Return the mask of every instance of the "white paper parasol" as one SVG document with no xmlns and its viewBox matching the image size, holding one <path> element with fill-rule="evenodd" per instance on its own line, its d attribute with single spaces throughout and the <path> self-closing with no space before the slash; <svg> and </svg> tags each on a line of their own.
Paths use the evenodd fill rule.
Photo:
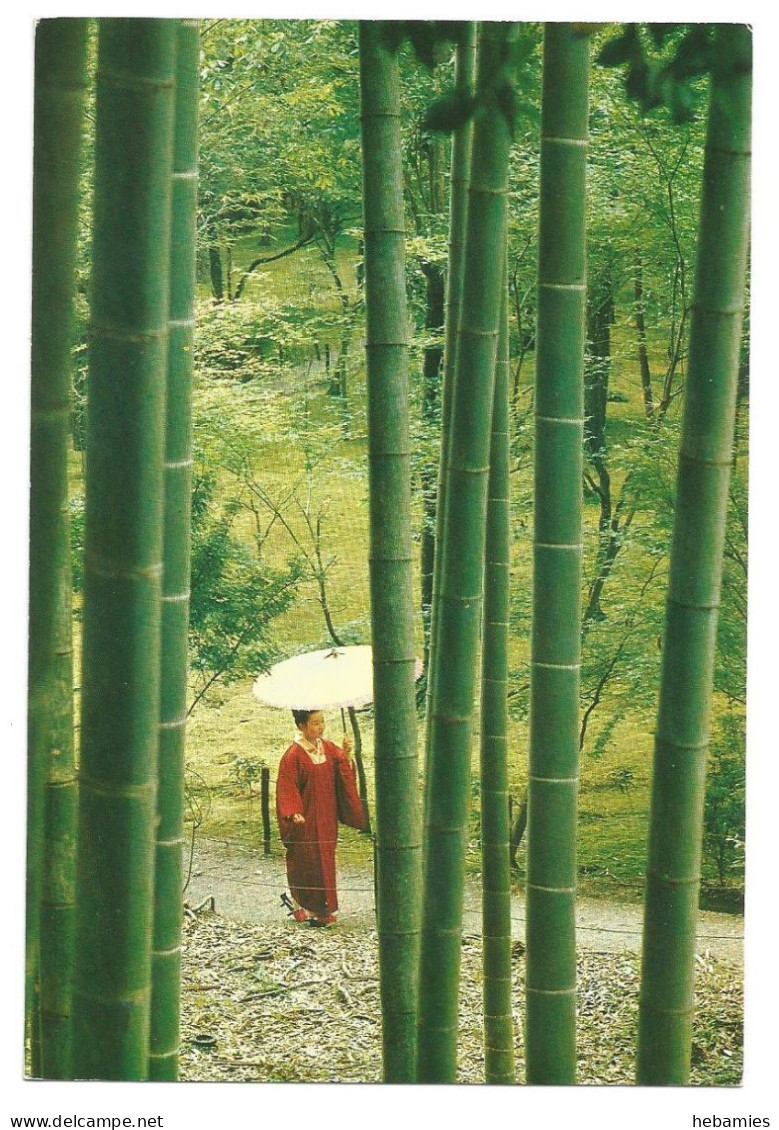
<svg viewBox="0 0 779 1130">
<path fill-rule="evenodd" d="M 253 685 L 253 695 L 266 704 L 280 708 L 304 710 L 322 710 L 361 706 L 373 701 L 372 647 L 364 646 L 335 647 L 301 654 L 276 664 L 268 672 L 258 676 Z M 415 662 L 415 679 L 419 678 L 424 668 L 418 658 Z"/>
</svg>

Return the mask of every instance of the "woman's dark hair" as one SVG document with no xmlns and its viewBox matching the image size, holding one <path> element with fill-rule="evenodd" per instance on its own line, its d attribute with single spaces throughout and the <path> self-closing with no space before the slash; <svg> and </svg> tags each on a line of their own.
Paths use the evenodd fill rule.
<svg viewBox="0 0 779 1130">
<path fill-rule="evenodd" d="M 294 720 L 297 726 L 305 725 L 308 721 L 312 714 L 317 711 L 312 710 L 293 710 L 292 712 Z"/>
</svg>

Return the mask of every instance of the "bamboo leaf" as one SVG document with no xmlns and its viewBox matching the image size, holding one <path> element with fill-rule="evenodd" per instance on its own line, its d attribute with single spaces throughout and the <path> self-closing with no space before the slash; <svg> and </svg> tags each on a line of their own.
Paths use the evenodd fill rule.
<svg viewBox="0 0 779 1130">
<path fill-rule="evenodd" d="M 452 90 L 432 103 L 426 112 L 423 122 L 425 128 L 435 132 L 449 133 L 461 128 L 471 119 L 477 108 L 477 100 L 473 97 L 463 96 L 460 91 Z"/>
</svg>

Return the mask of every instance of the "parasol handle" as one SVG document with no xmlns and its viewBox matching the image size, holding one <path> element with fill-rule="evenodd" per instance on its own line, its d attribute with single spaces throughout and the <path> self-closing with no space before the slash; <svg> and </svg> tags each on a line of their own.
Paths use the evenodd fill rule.
<svg viewBox="0 0 779 1130">
<path fill-rule="evenodd" d="M 346 729 L 346 721 L 344 708 L 342 706 L 341 711 L 343 733 L 345 736 L 347 732 Z"/>
</svg>

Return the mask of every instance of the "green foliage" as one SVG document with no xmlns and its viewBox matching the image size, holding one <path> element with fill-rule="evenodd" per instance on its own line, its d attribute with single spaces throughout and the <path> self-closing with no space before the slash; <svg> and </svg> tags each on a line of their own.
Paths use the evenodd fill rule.
<svg viewBox="0 0 779 1130">
<path fill-rule="evenodd" d="M 745 719 L 742 712 L 730 711 L 721 717 L 712 741 L 708 767 L 704 813 L 704 863 L 714 869 L 719 884 L 723 886 L 734 880 L 743 880 L 744 866 L 745 810 Z"/>
<path fill-rule="evenodd" d="M 260 250 L 282 221 L 293 220 L 298 234 L 313 237 L 323 250 L 332 251 L 333 240 L 360 215 L 359 118 L 357 107 L 357 56 L 353 25 L 348 21 L 318 20 L 216 20 L 203 23 L 201 182 L 200 202 L 202 238 L 206 244 L 232 246 L 243 237 L 259 240 Z"/>
<path fill-rule="evenodd" d="M 200 685 L 196 702 L 212 688 L 218 677 L 226 683 L 266 670 L 277 655 L 269 630 L 271 622 L 290 607 L 301 572 L 299 564 L 292 559 L 285 569 L 272 569 L 261 559 L 262 540 L 258 537 L 251 541 L 239 536 L 235 525 L 241 504 L 235 499 L 217 502 L 217 475 L 207 471 L 195 476 L 193 488 L 192 517 L 192 591 L 190 611 L 190 666 Z"/>
<path fill-rule="evenodd" d="M 702 23 L 693 25 L 656 24 L 640 25 L 631 23 L 626 25 L 619 35 L 605 43 L 597 58 L 603 66 L 625 66 L 625 90 L 638 104 L 643 114 L 663 105 L 670 112 L 673 122 L 691 121 L 701 104 L 701 92 L 697 80 L 711 69 L 713 58 L 713 42 L 712 25 Z"/>
<path fill-rule="evenodd" d="M 644 25 L 631 23 L 624 26 L 620 33 L 602 45 L 597 61 L 605 66 L 625 68 L 624 77 L 626 91 L 638 104 L 643 114 L 662 106 L 666 109 L 675 123 L 690 121 L 697 115 L 704 103 L 703 90 L 699 80 L 719 65 L 714 24 L 706 23 L 688 24 L 652 23 Z M 731 53 L 727 66 L 732 73 L 747 73 L 751 66 L 751 46 L 741 44 L 739 50 Z"/>
<path fill-rule="evenodd" d="M 396 52 L 405 41 L 410 42 L 417 59 L 431 71 L 440 62 L 443 55 L 449 52 L 462 41 L 464 26 L 462 21 L 411 20 L 413 21 L 384 21 L 381 28 L 382 40 L 389 51 Z"/>
<path fill-rule="evenodd" d="M 195 364 L 200 375 L 214 379 L 237 379 L 244 383 L 254 380 L 267 382 L 279 377 L 311 341 L 311 327 L 305 322 L 302 312 L 277 297 L 268 289 L 237 304 L 198 303 L 198 332 L 196 336 Z"/>
<path fill-rule="evenodd" d="M 527 70 L 537 55 L 540 38 L 538 25 L 523 24 L 515 41 L 505 44 L 495 61 L 490 74 L 481 88 L 473 93 L 451 89 L 442 94 L 429 105 L 424 117 L 424 127 L 432 131 L 451 133 L 473 118 L 489 112 L 491 108 L 497 108 L 508 123 L 512 136 L 516 136 L 520 121 L 537 125 L 539 121 L 537 103 L 528 94 Z M 443 42 L 435 36 L 447 34 L 434 29 L 424 33 L 426 42 Z M 416 41 L 412 39 L 417 55 L 425 62 L 429 54 L 427 48 L 422 55 Z"/>
<path fill-rule="evenodd" d="M 246 795 L 250 800 L 253 795 L 255 782 L 261 779 L 262 771 L 266 766 L 265 761 L 254 758 L 239 757 L 234 760 L 230 768 L 230 778 L 240 795 Z"/>
</svg>

